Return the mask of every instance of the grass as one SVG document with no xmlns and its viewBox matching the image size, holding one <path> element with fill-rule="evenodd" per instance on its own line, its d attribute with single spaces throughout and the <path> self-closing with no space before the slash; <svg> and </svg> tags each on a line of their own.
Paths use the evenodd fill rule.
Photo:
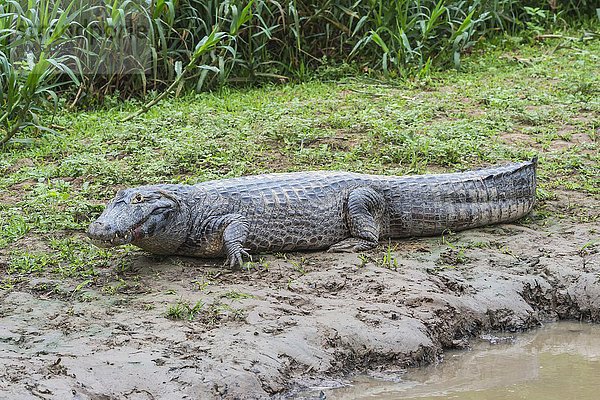
<svg viewBox="0 0 600 400">
<path fill-rule="evenodd" d="M 564 29 L 571 24 L 593 27 L 598 20 L 595 6 L 588 0 L 573 0 L 566 2 L 531 0 L 526 5 L 516 0 L 476 0 L 471 2 L 447 0 L 360 0 L 348 2 L 294 0 L 283 5 L 276 1 L 256 0 L 233 0 L 225 2 L 212 0 L 162 0 L 142 1 L 122 0 L 92 3 L 80 0 L 6 0 L 0 4 L 0 146 L 9 141 L 30 141 L 30 133 L 56 128 L 49 113 L 61 107 L 92 107 L 104 104 L 111 98 L 143 98 L 154 91 L 151 102 L 135 111 L 142 114 L 163 96 L 232 85 L 272 82 L 305 81 L 311 77 L 314 69 L 324 69 L 344 63 L 355 71 L 366 70 L 374 76 L 397 77 L 427 77 L 433 71 L 450 67 L 462 68 L 462 60 L 479 42 L 506 33 L 518 33 L 526 40 L 533 40 L 548 29 Z"/>
<path fill-rule="evenodd" d="M 231 290 L 222 294 L 221 297 L 237 301 L 241 301 L 245 299 L 254 298 L 254 296 L 250 294 L 244 293 L 237 290 Z"/>
<path fill-rule="evenodd" d="M 193 305 L 189 301 L 180 300 L 175 303 L 168 305 L 165 315 L 168 319 L 178 320 L 197 321 L 209 327 L 213 327 L 224 321 L 231 320 L 240 320 L 244 318 L 243 310 L 234 308 L 231 306 L 218 301 L 206 304 L 200 300 Z M 235 299 L 240 299 L 236 297 Z"/>
<path fill-rule="evenodd" d="M 397 259 L 395 253 L 397 246 L 393 246 L 389 243 L 386 247 L 381 259 L 377 260 L 376 263 L 379 267 L 385 268 L 396 271 L 398 270 L 399 264 Z"/>
<path fill-rule="evenodd" d="M 65 129 L 41 135 L 31 144 L 13 143 L 0 154 L 0 266 L 4 281 L 2 287 L 12 287 L 24 276 L 47 273 L 83 281 L 93 279 L 98 269 L 122 264 L 125 250 L 96 250 L 81 234 L 119 188 L 161 182 L 193 183 L 211 179 L 266 172 L 320 169 L 339 169 L 369 173 L 400 174 L 452 171 L 539 156 L 540 215 L 557 215 L 558 210 L 544 212 L 544 205 L 565 190 L 597 198 L 600 194 L 599 129 L 600 99 L 599 39 L 580 42 L 564 39 L 551 39 L 513 49 L 507 36 L 505 40 L 463 60 L 461 71 L 450 70 L 427 80 L 381 82 L 362 77 L 326 82 L 313 81 L 305 83 L 240 90 L 225 88 L 217 91 L 164 100 L 147 113 L 123 124 L 119 121 L 140 106 L 135 100 L 94 111 L 61 112 L 54 121 Z M 560 211 L 572 216 L 582 212 L 577 208 Z"/>
<path fill-rule="evenodd" d="M 205 304 L 201 301 L 197 301 L 193 306 L 189 303 L 184 301 L 180 301 L 168 306 L 166 313 L 167 318 L 174 319 L 186 319 L 191 322 L 202 310 Z"/>
</svg>

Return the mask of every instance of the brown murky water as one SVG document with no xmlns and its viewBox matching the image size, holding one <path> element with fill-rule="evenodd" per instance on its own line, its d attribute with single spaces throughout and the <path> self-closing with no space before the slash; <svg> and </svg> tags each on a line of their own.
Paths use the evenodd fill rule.
<svg viewBox="0 0 600 400">
<path fill-rule="evenodd" d="M 548 325 L 533 332 L 503 337 L 497 340 L 491 336 L 488 341 L 482 340 L 474 343 L 471 351 L 453 351 L 446 353 L 445 361 L 437 365 L 409 371 L 401 376 L 399 382 L 384 382 L 365 377 L 357 378 L 351 386 L 325 391 L 327 399 L 376 399 L 380 400 L 399 399 L 424 399 L 505 400 L 521 399 L 534 400 L 570 399 L 589 400 L 600 398 L 600 325 L 581 324 L 573 322 L 561 322 Z"/>
</svg>

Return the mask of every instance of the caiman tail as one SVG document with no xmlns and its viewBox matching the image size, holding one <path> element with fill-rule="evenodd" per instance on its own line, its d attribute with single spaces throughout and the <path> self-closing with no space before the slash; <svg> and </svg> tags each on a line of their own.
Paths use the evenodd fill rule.
<svg viewBox="0 0 600 400">
<path fill-rule="evenodd" d="M 392 209 L 388 237 L 406 237 L 439 235 L 445 231 L 456 231 L 488 225 L 517 220 L 530 212 L 534 205 L 536 189 L 536 175 L 537 157 L 529 161 L 492 168 L 471 171 L 460 173 L 408 177 L 396 182 L 396 188 L 390 188 L 392 200 L 390 205 Z"/>
</svg>

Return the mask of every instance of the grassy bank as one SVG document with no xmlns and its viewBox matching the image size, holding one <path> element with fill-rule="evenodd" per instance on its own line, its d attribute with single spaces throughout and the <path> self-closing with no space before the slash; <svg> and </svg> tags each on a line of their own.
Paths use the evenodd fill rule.
<svg viewBox="0 0 600 400">
<path fill-rule="evenodd" d="M 81 233 L 101 211 L 104 203 L 120 188 L 134 185 L 164 182 L 193 183 L 209 179 L 265 172 L 319 169 L 341 169 L 370 173 L 399 174 L 454 171 L 540 155 L 538 207 L 534 219 L 563 216 L 585 221 L 599 217 L 593 206 L 552 207 L 556 195 L 567 193 L 575 199 L 600 197 L 600 99 L 599 40 L 580 42 L 560 37 L 510 51 L 487 49 L 464 60 L 462 71 L 447 71 L 428 83 L 397 86 L 359 79 L 235 90 L 229 89 L 166 100 L 142 116 L 126 123 L 118 122 L 140 105 L 132 102 L 89 112 L 61 112 L 54 120 L 58 133 L 44 135 L 30 145 L 13 144 L 0 154 L 0 269 L 3 290 L 8 290 L 24 280 L 47 275 L 72 279 L 71 295 L 90 285 L 106 288 L 107 294 L 120 284 L 120 272 L 130 264 L 132 248 L 107 251 L 95 249 Z"/>
<path fill-rule="evenodd" d="M 460 68 L 463 56 L 473 51 L 478 44 L 512 35 L 525 42 L 531 42 L 549 32 L 560 32 L 573 27 L 586 27 L 587 38 L 597 34 L 598 17 L 594 2 L 587 0 L 555 1 L 477 0 L 468 2 L 449 0 L 361 0 L 349 2 L 291 0 L 283 2 L 259 0 L 204 1 L 194 0 L 121 0 L 93 3 L 82 0 L 5 0 L 0 6 L 0 149 L 6 141 L 26 139 L 42 130 L 53 129 L 50 119 L 52 112 L 61 107 L 81 108 L 102 106 L 106 97 L 143 98 L 156 92 L 183 93 L 228 86 L 251 85 L 278 82 L 306 82 L 319 69 L 326 70 L 343 65 L 350 72 L 364 71 L 375 77 L 424 77 L 443 69 Z"/>
</svg>

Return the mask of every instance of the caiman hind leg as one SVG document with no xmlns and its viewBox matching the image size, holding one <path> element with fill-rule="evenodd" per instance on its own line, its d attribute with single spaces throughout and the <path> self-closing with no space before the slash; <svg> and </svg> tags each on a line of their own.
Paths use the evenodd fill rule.
<svg viewBox="0 0 600 400">
<path fill-rule="evenodd" d="M 385 211 L 385 200 L 382 194 L 369 187 L 360 187 L 352 191 L 348 197 L 346 210 L 347 210 L 346 220 L 351 236 L 331 246 L 328 251 L 331 252 L 358 252 L 371 249 L 378 245 L 381 228 L 382 217 Z"/>
</svg>

